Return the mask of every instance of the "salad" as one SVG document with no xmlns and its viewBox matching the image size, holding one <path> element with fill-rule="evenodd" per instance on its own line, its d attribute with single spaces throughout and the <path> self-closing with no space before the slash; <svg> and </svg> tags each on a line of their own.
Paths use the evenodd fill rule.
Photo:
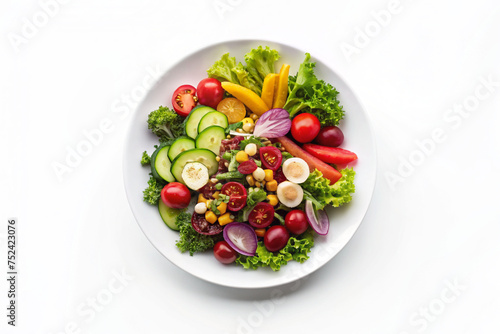
<svg viewBox="0 0 500 334">
<path fill-rule="evenodd" d="M 179 235 L 176 245 L 181 252 L 188 252 L 191 256 L 198 252 L 212 251 L 216 260 L 224 264 L 238 264 L 249 270 L 267 266 L 276 271 L 293 259 L 301 263 L 307 260 L 316 236 L 329 234 L 330 221 L 324 207 L 338 207 L 350 202 L 355 189 L 353 168 L 347 165 L 358 159 L 356 154 L 340 147 L 345 139 L 339 125 L 345 113 L 337 98 L 338 92 L 333 86 L 316 77 L 314 70 L 315 64 L 307 52 L 295 75 L 289 75 L 290 65 L 284 63 L 277 72 L 276 63 L 280 57 L 278 51 L 260 46 L 244 55 L 245 65 L 226 53 L 207 70 L 208 77 L 201 80 L 196 87 L 186 84 L 179 86 L 172 94 L 172 108 L 162 106 L 148 114 L 147 127 L 160 138 L 151 155 L 144 151 L 140 164 L 150 167 L 150 178 L 143 194 L 145 202 L 158 207 L 159 213 L 165 224 Z"/>
</svg>

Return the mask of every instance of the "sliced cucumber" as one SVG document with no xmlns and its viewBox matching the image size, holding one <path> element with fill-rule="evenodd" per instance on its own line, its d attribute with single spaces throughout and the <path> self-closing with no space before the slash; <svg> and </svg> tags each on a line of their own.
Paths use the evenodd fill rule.
<svg viewBox="0 0 500 334">
<path fill-rule="evenodd" d="M 225 131 L 222 127 L 218 126 L 210 126 L 203 130 L 196 138 L 195 142 L 197 148 L 205 148 L 210 150 L 219 156 L 220 151 L 221 141 L 225 139 L 226 137 Z"/>
<path fill-rule="evenodd" d="M 180 229 L 179 228 L 176 223 L 176 217 L 184 210 L 180 209 L 177 209 L 171 208 L 165 205 L 161 198 L 158 202 L 158 209 L 161 217 L 164 222 L 167 226 L 173 230 L 177 231 Z"/>
<path fill-rule="evenodd" d="M 199 162 L 206 166 L 208 170 L 209 175 L 213 175 L 217 172 L 219 164 L 216 159 L 216 154 L 209 150 L 200 148 L 202 149 L 193 149 L 185 151 L 178 155 L 176 159 L 172 162 L 171 171 L 176 180 L 184 184 L 185 184 L 182 178 L 182 173 L 184 168 L 187 163 L 192 162 Z"/>
<path fill-rule="evenodd" d="M 168 153 L 168 155 L 170 159 L 170 161 L 172 161 L 181 153 L 188 150 L 193 149 L 197 146 L 195 146 L 195 141 L 192 139 L 188 137 L 179 137 L 179 138 L 175 140 L 172 144 Z"/>
<path fill-rule="evenodd" d="M 170 168 L 171 170 L 171 163 L 168 154 L 169 154 L 170 146 L 161 146 L 156 149 L 151 158 L 151 172 L 155 178 L 162 181 L 173 182 L 176 180 L 171 173 Z"/>
<path fill-rule="evenodd" d="M 197 137 L 198 133 L 198 127 L 199 123 L 203 116 L 210 112 L 216 111 L 216 110 L 210 107 L 206 106 L 201 106 L 201 105 L 192 109 L 187 118 L 185 122 L 185 128 L 187 136 L 188 136 L 194 139 Z"/>
<path fill-rule="evenodd" d="M 198 127 L 198 133 L 200 133 L 205 129 L 211 126 L 217 125 L 225 129 L 229 126 L 229 124 L 228 119 L 226 115 L 220 112 L 216 111 L 212 111 L 203 116 L 200 121 Z"/>
</svg>

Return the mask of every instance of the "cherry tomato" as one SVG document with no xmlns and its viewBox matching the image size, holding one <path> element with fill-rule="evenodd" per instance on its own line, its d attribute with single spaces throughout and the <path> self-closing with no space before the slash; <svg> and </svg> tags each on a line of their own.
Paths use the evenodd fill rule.
<svg viewBox="0 0 500 334">
<path fill-rule="evenodd" d="M 213 249 L 214 255 L 216 259 L 220 262 L 224 264 L 228 264 L 233 263 L 236 259 L 237 255 L 236 251 L 232 249 L 226 241 L 220 241 L 215 244 L 215 245 Z"/>
<path fill-rule="evenodd" d="M 191 199 L 191 195 L 189 189 L 184 185 L 178 182 L 171 182 L 164 187 L 161 192 L 161 198 L 165 204 L 167 206 L 171 208 L 180 209 L 186 208 L 189 204 Z"/>
<path fill-rule="evenodd" d="M 304 233 L 307 229 L 309 225 L 308 220 L 307 222 L 307 217 L 304 211 L 296 209 L 289 212 L 288 213 L 285 218 L 285 226 L 290 232 L 298 235 Z"/>
<path fill-rule="evenodd" d="M 264 228 L 270 225 L 274 218 L 274 207 L 268 203 L 260 202 L 254 207 L 250 213 L 248 219 L 251 226 L 258 228 Z"/>
<path fill-rule="evenodd" d="M 189 85 L 182 85 L 175 90 L 172 97 L 172 103 L 173 107 L 177 114 L 184 117 L 188 116 L 190 112 L 196 105 L 198 101 L 196 95 L 196 90 L 193 86 Z"/>
<path fill-rule="evenodd" d="M 221 189 L 221 193 L 225 195 L 229 196 L 228 209 L 231 211 L 237 211 L 242 209 L 246 205 L 247 195 L 246 188 L 245 190 L 244 186 L 237 182 L 227 182 Z"/>
<path fill-rule="evenodd" d="M 218 104 L 222 100 L 224 95 L 224 91 L 221 85 L 220 81 L 214 78 L 207 78 L 200 81 L 197 87 L 197 94 L 199 103 L 202 105 L 208 106 L 212 108 L 216 109 Z"/>
<path fill-rule="evenodd" d="M 264 237 L 264 244 L 267 250 L 271 252 L 275 252 L 280 250 L 285 247 L 289 239 L 289 234 L 285 227 L 280 225 L 276 225 L 268 229 Z"/>
<path fill-rule="evenodd" d="M 262 163 L 263 164 L 265 168 L 275 171 L 281 166 L 282 159 L 282 155 L 281 151 L 277 148 L 273 146 L 266 146 L 259 149 L 259 152 Z"/>
<path fill-rule="evenodd" d="M 302 113 L 295 117 L 292 121 L 291 132 L 294 139 L 301 143 L 306 143 L 310 142 L 317 136 L 320 131 L 321 125 L 317 117 L 314 115 L 307 113 Z"/>
<path fill-rule="evenodd" d="M 344 136 L 340 128 L 333 126 L 322 127 L 314 141 L 319 144 L 325 146 L 333 147 L 337 147 L 341 145 L 344 140 Z"/>
</svg>

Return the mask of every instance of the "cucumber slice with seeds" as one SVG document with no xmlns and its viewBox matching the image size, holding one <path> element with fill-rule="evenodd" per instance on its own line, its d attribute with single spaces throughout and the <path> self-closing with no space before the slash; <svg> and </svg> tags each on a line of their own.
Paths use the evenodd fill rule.
<svg viewBox="0 0 500 334">
<path fill-rule="evenodd" d="M 192 110 L 189 114 L 185 122 L 185 129 L 187 136 L 188 136 L 194 139 L 197 137 L 198 133 L 198 126 L 201 119 L 205 115 L 210 112 L 216 111 L 216 110 L 210 107 L 206 106 L 201 106 L 201 105 L 192 109 Z"/>
<path fill-rule="evenodd" d="M 173 230 L 177 231 L 180 229 L 179 228 L 176 223 L 176 217 L 184 210 L 180 209 L 177 209 L 171 208 L 165 205 L 162 199 L 161 201 L 161 198 L 158 202 L 158 209 L 161 217 L 164 222 L 167 226 Z"/>
<path fill-rule="evenodd" d="M 172 162 L 171 171 L 172 174 L 178 182 L 185 184 L 182 178 L 182 172 L 186 164 L 190 162 L 199 162 L 206 166 L 208 170 L 210 176 L 216 173 L 218 169 L 219 164 L 216 159 L 216 154 L 211 151 L 207 149 L 198 148 L 185 151 L 178 155 L 176 159 Z"/>
<path fill-rule="evenodd" d="M 198 133 L 200 133 L 205 129 L 211 126 L 217 125 L 225 129 L 229 126 L 229 124 L 228 119 L 226 115 L 220 112 L 216 111 L 212 111 L 203 116 L 200 121 L 198 127 Z"/>
<path fill-rule="evenodd" d="M 210 150 L 219 156 L 220 151 L 221 141 L 225 139 L 226 137 L 225 131 L 222 127 L 218 126 L 210 126 L 202 131 L 196 138 L 195 142 L 197 148 L 205 148 Z"/>
<path fill-rule="evenodd" d="M 168 153 L 168 155 L 170 159 L 170 161 L 172 161 L 181 153 L 188 150 L 193 149 L 197 146 L 195 146 L 195 141 L 192 139 L 188 137 L 179 137 L 179 138 L 175 140 L 172 144 Z"/>
<path fill-rule="evenodd" d="M 171 173 L 170 168 L 171 170 L 171 164 L 170 160 L 168 156 L 170 148 L 170 146 L 161 146 L 156 149 L 151 158 L 151 171 L 154 177 L 159 180 L 170 182 L 174 182 L 176 180 Z"/>
</svg>

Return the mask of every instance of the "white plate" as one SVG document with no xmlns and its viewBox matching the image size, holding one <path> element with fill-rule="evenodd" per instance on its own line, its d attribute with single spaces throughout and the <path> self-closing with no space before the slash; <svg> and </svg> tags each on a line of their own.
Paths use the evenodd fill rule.
<svg viewBox="0 0 500 334">
<path fill-rule="evenodd" d="M 243 55 L 253 48 L 266 45 L 279 51 L 281 57 L 277 64 L 277 71 L 285 62 L 291 65 L 290 73 L 295 74 L 304 59 L 304 51 L 277 42 L 249 40 L 240 40 L 216 44 L 197 51 L 172 66 L 149 92 L 133 115 L 125 144 L 123 172 L 126 192 L 130 206 L 137 221 L 146 236 L 159 252 L 178 267 L 199 278 L 223 286 L 243 288 L 262 288 L 276 286 L 297 280 L 315 271 L 332 259 L 349 241 L 359 226 L 368 208 L 374 187 L 376 174 L 376 156 L 374 140 L 367 115 L 353 91 L 342 78 L 325 64 L 312 55 L 312 61 L 316 62 L 315 72 L 317 76 L 336 87 L 339 92 L 339 99 L 344 107 L 345 116 L 340 125 L 346 139 L 342 146 L 357 153 L 359 160 L 354 164 L 356 192 L 351 203 L 340 208 L 331 208 L 328 212 L 331 222 L 330 233 L 324 237 L 317 236 L 309 260 L 302 264 L 292 261 L 278 272 L 274 272 L 268 268 L 260 268 L 256 271 L 244 270 L 241 266 L 223 265 L 216 260 L 211 252 L 191 256 L 187 253 L 181 254 L 175 245 L 179 233 L 169 229 L 162 221 L 156 207 L 143 202 L 142 193 L 147 184 L 149 169 L 140 165 L 141 154 L 146 149 L 150 154 L 158 140 L 147 128 L 147 115 L 161 105 L 171 107 L 171 94 L 179 85 L 188 84 L 196 86 L 199 81 L 206 77 L 206 70 L 226 52 L 243 62 Z"/>
</svg>

